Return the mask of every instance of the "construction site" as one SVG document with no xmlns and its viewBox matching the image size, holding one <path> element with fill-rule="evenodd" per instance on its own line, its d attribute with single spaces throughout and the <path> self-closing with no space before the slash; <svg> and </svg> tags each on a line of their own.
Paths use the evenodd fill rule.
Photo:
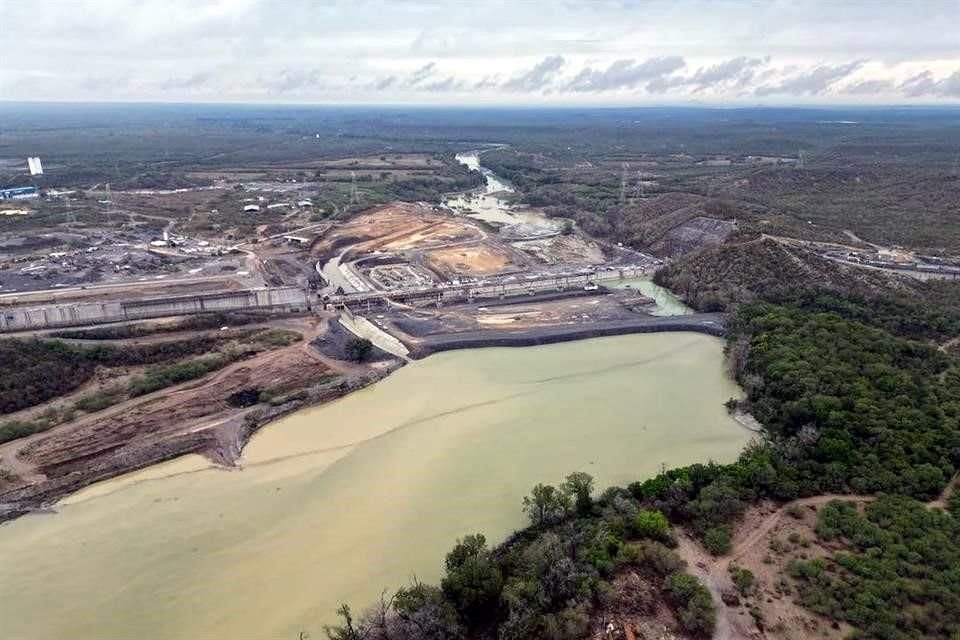
<svg viewBox="0 0 960 640">
<path fill-rule="evenodd" d="M 4 426 L 29 435 L 0 446 L 0 520 L 35 509 L 95 481 L 192 451 L 219 463 L 233 464 L 247 438 L 263 423 L 303 406 L 328 400 L 373 382 L 408 361 L 442 350 L 493 345 L 523 345 L 644 331 L 692 330 L 717 335 L 723 332 L 723 319 L 709 314 L 657 319 L 657 302 L 627 282 L 641 282 L 662 262 L 649 255 L 599 241 L 533 211 L 499 211 L 495 222 L 445 205 L 398 201 L 369 207 L 351 215 L 317 218 L 314 193 L 290 182 L 259 182 L 240 189 L 205 188 L 174 191 L 106 192 L 98 194 L 99 222 L 79 216 L 60 218 L 40 234 L 12 231 L 0 238 L 0 332 L 15 337 L 57 338 L 82 356 L 90 348 L 148 353 L 198 343 L 198 358 L 123 367 L 98 366 L 89 381 L 67 394 L 6 416 Z M 129 390 L 164 375 L 160 390 L 142 396 Z M 247 215 L 264 224 L 219 213 L 220 209 L 253 211 Z M 355 355 L 358 341 L 371 345 L 361 362 Z M 46 215 L 44 202 L 21 219 Z M 58 195 L 53 207 L 70 206 L 69 196 Z"/>
</svg>

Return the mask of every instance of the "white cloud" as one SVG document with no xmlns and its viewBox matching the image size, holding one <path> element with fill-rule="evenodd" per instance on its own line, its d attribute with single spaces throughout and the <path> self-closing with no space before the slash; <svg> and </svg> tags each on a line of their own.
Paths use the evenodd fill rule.
<svg viewBox="0 0 960 640">
<path fill-rule="evenodd" d="M 0 0 L 0 21 L 4 30 L 4 55 L 0 62 L 0 99 L 333 102 L 639 103 L 657 101 L 735 101 L 826 102 L 832 100 L 950 102 L 960 97 L 960 54 L 955 33 L 945 25 L 960 24 L 960 4 L 954 0 L 926 0 L 923 12 L 908 3 L 868 3 L 839 0 L 823 3 L 788 0 L 771 3 L 729 0 L 719 6 L 706 0 L 595 0 L 590 2 L 481 0 L 471 2 L 363 0 L 319 3 L 308 0 L 75 0 L 67 10 L 23 0 Z"/>
</svg>

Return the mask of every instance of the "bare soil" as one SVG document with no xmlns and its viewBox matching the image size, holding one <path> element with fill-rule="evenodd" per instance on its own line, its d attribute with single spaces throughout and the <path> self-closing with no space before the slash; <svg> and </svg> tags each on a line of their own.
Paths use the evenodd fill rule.
<svg viewBox="0 0 960 640">
<path fill-rule="evenodd" d="M 519 266 L 509 251 L 502 247 L 485 242 L 468 246 L 460 246 L 437 249 L 427 252 L 424 257 L 427 263 L 431 269 L 451 279 L 461 276 L 480 277 L 490 276 L 518 270 Z"/>
<path fill-rule="evenodd" d="M 605 604 L 591 614 L 591 628 L 589 638 L 595 640 L 684 640 L 690 637 L 677 631 L 678 623 L 673 613 L 665 603 L 659 589 L 644 576 L 633 568 L 628 567 L 618 572 L 611 580 L 611 596 Z"/>
<path fill-rule="evenodd" d="M 41 507 L 94 482 L 188 453 L 201 453 L 216 462 L 229 465 L 235 463 L 246 440 L 262 423 L 308 404 L 329 401 L 388 374 L 392 366 L 367 366 L 336 360 L 317 351 L 310 343 L 327 330 L 328 317 L 276 320 L 277 328 L 298 328 L 304 339 L 293 345 L 259 354 L 228 366 L 204 378 L 129 400 L 28 437 L 0 445 L 0 522 Z M 226 403 L 231 394 L 248 389 L 269 390 L 280 396 L 303 390 L 280 404 L 238 408 Z"/>
<path fill-rule="evenodd" d="M 848 625 L 833 621 L 810 611 L 801 605 L 786 574 L 786 567 L 793 559 L 808 559 L 832 555 L 843 547 L 839 542 L 825 543 L 818 540 L 814 530 L 819 510 L 833 500 L 851 500 L 861 508 L 875 498 L 871 496 L 829 494 L 800 499 L 780 506 L 768 501 L 750 507 L 735 530 L 730 554 L 719 558 L 711 556 L 695 539 L 685 534 L 679 535 L 677 552 L 688 564 L 688 570 L 699 578 L 711 592 L 717 609 L 717 627 L 712 640 L 737 640 L 744 638 L 771 640 L 805 640 L 813 637 L 835 640 L 848 637 L 854 629 Z M 749 595 L 738 594 L 739 604 L 727 605 L 722 597 L 737 593 L 729 572 L 731 565 L 746 568 L 754 574 L 755 586 Z M 953 477 L 939 497 L 927 504 L 927 508 L 943 508 L 960 480 L 960 474 Z M 763 614 L 758 625 L 749 612 L 751 606 Z"/>
<path fill-rule="evenodd" d="M 352 252 L 365 253 L 376 251 L 391 251 L 396 252 L 419 248 L 427 248 L 432 245 L 439 246 L 457 242 L 483 239 L 485 235 L 477 226 L 461 218 L 457 218 L 434 211 L 430 206 L 398 202 L 374 208 L 358 215 L 332 229 L 312 244 L 311 254 L 320 259 L 332 257 L 340 249 L 349 247 Z"/>
</svg>

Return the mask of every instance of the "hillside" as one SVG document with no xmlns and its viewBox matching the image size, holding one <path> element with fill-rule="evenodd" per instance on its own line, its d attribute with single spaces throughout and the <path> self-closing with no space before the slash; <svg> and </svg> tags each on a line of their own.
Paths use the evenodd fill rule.
<svg viewBox="0 0 960 640">
<path fill-rule="evenodd" d="M 797 287 L 815 287 L 819 290 L 870 295 L 893 291 L 919 297 L 924 285 L 917 281 L 879 271 L 859 268 L 832 261 L 800 247 L 782 243 L 770 237 L 754 233 L 742 233 L 731 237 L 725 243 L 707 248 L 664 267 L 654 276 L 657 283 L 672 290 L 696 309 L 714 311 L 727 309 L 732 304 L 778 296 Z"/>
<path fill-rule="evenodd" d="M 666 193 L 649 198 L 640 199 L 629 203 L 623 211 L 623 224 L 624 236 L 631 246 L 651 251 L 658 255 L 675 257 L 687 254 L 703 247 L 720 243 L 735 229 L 734 210 L 702 196 L 686 193 Z"/>
</svg>

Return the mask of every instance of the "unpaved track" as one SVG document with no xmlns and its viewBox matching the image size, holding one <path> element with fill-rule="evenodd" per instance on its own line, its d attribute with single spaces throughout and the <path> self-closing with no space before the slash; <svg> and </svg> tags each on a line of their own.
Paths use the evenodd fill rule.
<svg viewBox="0 0 960 640">
<path fill-rule="evenodd" d="M 755 636 L 752 623 L 749 627 L 744 626 L 742 619 L 734 614 L 721 598 L 722 592 L 735 590 L 728 571 L 730 565 L 735 564 L 757 545 L 763 543 L 767 536 L 778 524 L 789 509 L 795 506 L 807 507 L 812 506 L 819 507 L 835 500 L 850 501 L 861 503 L 874 501 L 877 497 L 851 494 L 825 494 L 788 502 L 758 522 L 751 523 L 748 531 L 742 526 L 734 536 L 731 553 L 719 558 L 713 557 L 702 548 L 699 543 L 684 533 L 678 536 L 678 553 L 688 564 L 688 570 L 699 578 L 712 594 L 717 611 L 717 622 L 713 640 L 738 640 Z M 929 508 L 944 508 L 948 499 L 960 481 L 960 473 L 954 475 L 938 498 L 925 504 Z"/>
</svg>

